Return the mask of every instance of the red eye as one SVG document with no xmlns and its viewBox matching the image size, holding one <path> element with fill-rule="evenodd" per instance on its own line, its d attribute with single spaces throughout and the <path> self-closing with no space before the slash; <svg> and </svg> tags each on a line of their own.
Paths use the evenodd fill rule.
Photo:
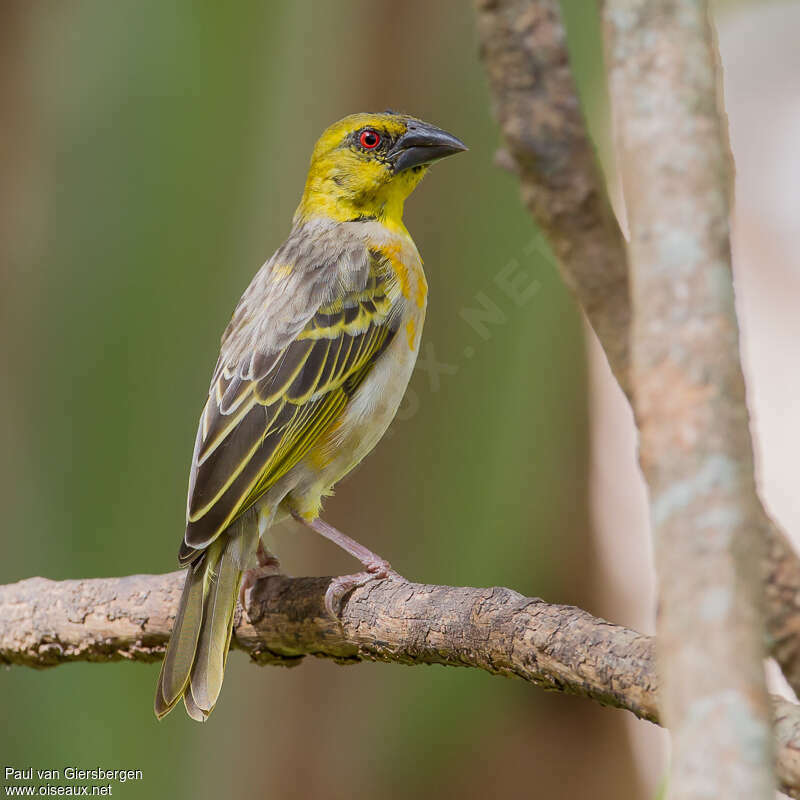
<svg viewBox="0 0 800 800">
<path fill-rule="evenodd" d="M 360 132 L 359 141 L 360 145 L 366 149 L 375 149 L 381 141 L 381 136 L 373 130 L 367 129 Z"/>
</svg>

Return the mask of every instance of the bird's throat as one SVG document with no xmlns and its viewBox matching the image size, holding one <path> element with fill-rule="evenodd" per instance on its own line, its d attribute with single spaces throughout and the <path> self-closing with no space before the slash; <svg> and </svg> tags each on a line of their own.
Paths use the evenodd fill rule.
<svg viewBox="0 0 800 800">
<path fill-rule="evenodd" d="M 414 171 L 410 170 L 387 181 L 365 186 L 354 186 L 352 182 L 339 175 L 328 176 L 320 179 L 310 176 L 295 216 L 295 223 L 305 221 L 312 217 L 322 216 L 340 222 L 366 220 L 377 220 L 391 230 L 407 233 L 403 220 L 405 200 L 423 177 L 424 170 Z"/>
</svg>

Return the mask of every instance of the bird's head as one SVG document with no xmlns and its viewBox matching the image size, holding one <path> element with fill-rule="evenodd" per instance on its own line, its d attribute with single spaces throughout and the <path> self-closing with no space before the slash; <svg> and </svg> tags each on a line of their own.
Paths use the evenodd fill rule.
<svg viewBox="0 0 800 800">
<path fill-rule="evenodd" d="M 322 216 L 342 221 L 375 218 L 389 224 L 402 225 L 403 204 L 434 161 L 467 149 L 459 139 L 439 128 L 407 115 L 387 111 L 383 113 L 350 115 L 330 126 L 323 134 L 314 148 L 304 194 L 295 216 L 296 222 L 315 216 Z"/>
</svg>

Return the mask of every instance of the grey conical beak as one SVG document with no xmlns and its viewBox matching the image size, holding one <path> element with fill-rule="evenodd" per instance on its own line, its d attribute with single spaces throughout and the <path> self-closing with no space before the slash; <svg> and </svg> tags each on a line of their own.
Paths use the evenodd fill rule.
<svg viewBox="0 0 800 800">
<path fill-rule="evenodd" d="M 401 136 L 388 154 L 396 173 L 418 166 L 429 163 L 468 149 L 462 141 L 448 132 L 429 124 L 415 121 L 409 124 L 406 133 Z"/>
</svg>

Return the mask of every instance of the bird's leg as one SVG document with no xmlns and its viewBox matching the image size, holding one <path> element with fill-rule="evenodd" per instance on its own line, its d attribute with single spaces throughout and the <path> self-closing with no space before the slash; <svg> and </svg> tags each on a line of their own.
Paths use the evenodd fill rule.
<svg viewBox="0 0 800 800">
<path fill-rule="evenodd" d="M 239 596 L 239 601 L 243 608 L 247 611 L 249 604 L 249 592 L 261 578 L 272 575 L 281 574 L 280 569 L 280 563 L 277 557 L 270 553 L 264 546 L 262 541 L 259 537 L 256 553 L 256 557 L 258 566 L 244 571 L 240 587 Z"/>
<path fill-rule="evenodd" d="M 362 572 L 336 577 L 330 583 L 325 596 L 325 608 L 333 617 L 338 618 L 344 597 L 348 592 L 373 580 L 388 578 L 404 581 L 405 579 L 393 570 L 389 562 L 374 553 L 353 539 L 319 518 L 308 520 L 296 512 L 291 512 L 295 519 L 331 541 L 361 562 L 366 569 Z"/>
</svg>

